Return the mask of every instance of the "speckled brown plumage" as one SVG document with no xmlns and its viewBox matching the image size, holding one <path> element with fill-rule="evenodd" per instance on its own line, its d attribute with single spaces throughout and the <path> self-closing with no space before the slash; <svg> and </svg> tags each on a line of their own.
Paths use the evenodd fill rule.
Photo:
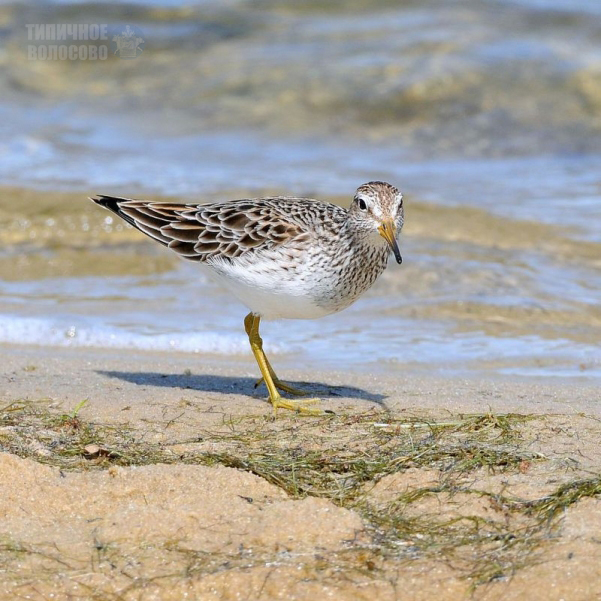
<svg viewBox="0 0 601 601">
<path fill-rule="evenodd" d="M 186 259 L 206 265 L 255 313 L 272 317 L 312 318 L 338 311 L 348 306 L 372 285 L 385 268 L 391 248 L 400 263 L 400 257 L 395 236 L 403 224 L 402 196 L 395 187 L 383 182 L 370 182 L 359 187 L 348 210 L 333 204 L 305 198 L 283 197 L 248 199 L 206 204 L 176 204 L 101 196 L 92 200 L 116 213 L 132 225 Z"/>
<path fill-rule="evenodd" d="M 344 211 L 340 207 L 308 199 L 284 197 L 239 200 L 222 203 L 200 204 L 177 204 L 123 199 L 101 196 L 93 200 L 117 213 L 132 225 L 176 252 L 186 259 L 204 262 L 217 257 L 232 259 L 251 252 L 268 249 L 291 242 L 300 243 L 308 240 L 312 222 L 332 223 L 344 220 Z"/>
</svg>

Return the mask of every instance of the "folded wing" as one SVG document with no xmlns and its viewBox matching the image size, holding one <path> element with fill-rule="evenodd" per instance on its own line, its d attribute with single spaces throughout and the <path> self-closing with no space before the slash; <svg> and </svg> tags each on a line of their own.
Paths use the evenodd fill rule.
<svg viewBox="0 0 601 601">
<path fill-rule="evenodd" d="M 183 204 L 134 200 L 101 195 L 91 200 L 110 210 L 138 229 L 188 260 L 203 262 L 216 258 L 231 260 L 246 254 L 273 248 L 291 241 L 300 241 L 309 235 L 301 225 L 285 219 L 277 209 L 278 203 L 287 202 L 285 198 L 276 198 L 252 200 L 242 200 L 203 205 Z"/>
</svg>

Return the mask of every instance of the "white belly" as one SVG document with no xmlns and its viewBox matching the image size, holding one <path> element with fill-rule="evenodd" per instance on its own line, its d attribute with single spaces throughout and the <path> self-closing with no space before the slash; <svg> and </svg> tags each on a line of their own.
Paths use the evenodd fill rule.
<svg viewBox="0 0 601 601">
<path fill-rule="evenodd" d="M 335 311 L 319 307 L 310 296 L 290 290 L 274 292 L 268 289 L 245 285 L 241 280 L 229 280 L 224 278 L 220 281 L 244 304 L 254 313 L 258 314 L 268 319 L 286 318 L 295 319 L 307 319 L 318 318 L 330 314 Z"/>
<path fill-rule="evenodd" d="M 335 312 L 340 309 L 321 305 L 317 303 L 319 286 L 313 286 L 311 280 L 316 280 L 315 276 L 297 272 L 289 275 L 273 271 L 273 266 L 269 261 L 263 269 L 261 264 L 257 264 L 242 266 L 238 264 L 220 263 L 207 266 L 214 277 L 254 313 L 258 314 L 268 319 L 286 318 L 297 319 L 310 319 L 322 317 Z"/>
</svg>

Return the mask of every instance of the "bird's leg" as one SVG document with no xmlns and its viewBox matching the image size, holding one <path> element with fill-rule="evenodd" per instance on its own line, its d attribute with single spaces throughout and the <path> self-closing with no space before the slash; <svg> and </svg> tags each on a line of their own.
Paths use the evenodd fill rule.
<svg viewBox="0 0 601 601">
<path fill-rule="evenodd" d="M 268 390 L 270 400 L 276 412 L 278 408 L 284 408 L 310 415 L 322 415 L 321 411 L 304 407 L 304 405 L 319 402 L 319 399 L 307 399 L 303 401 L 296 402 L 283 399 L 279 393 L 275 381 L 281 384 L 275 375 L 263 350 L 262 341 L 259 332 L 260 316 L 249 312 L 244 321 L 245 329 L 249 339 L 250 345 Z"/>
<path fill-rule="evenodd" d="M 298 396 L 305 396 L 307 393 L 286 383 L 278 378 L 262 348 L 262 343 L 261 346 L 261 351 L 262 353 L 273 383 L 277 389 L 290 394 Z M 251 312 L 245 319 L 245 328 L 250 340 L 250 329 L 252 328 L 252 324 L 249 318 L 255 317 Z M 257 388 L 266 380 L 262 377 L 256 381 L 254 387 Z M 260 320 L 260 316 L 256 316 L 256 320 Z M 257 322 L 257 336 L 259 326 Z M 259 336 L 260 344 L 262 341 Z"/>
<path fill-rule="evenodd" d="M 268 370 L 272 378 L 273 382 L 277 389 L 290 394 L 297 396 L 304 396 L 308 393 L 300 389 L 294 387 L 290 385 L 279 379 L 272 367 L 266 355 L 264 355 Z M 257 388 L 264 382 L 264 378 L 262 376 L 255 384 L 255 388 Z"/>
</svg>

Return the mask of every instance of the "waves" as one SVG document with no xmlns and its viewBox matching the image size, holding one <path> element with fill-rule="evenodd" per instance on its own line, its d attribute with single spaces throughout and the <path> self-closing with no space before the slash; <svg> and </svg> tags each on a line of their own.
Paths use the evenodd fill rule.
<svg viewBox="0 0 601 601">
<path fill-rule="evenodd" d="M 215 332 L 174 332 L 164 333 L 135 331 L 135 329 L 123 325 L 119 327 L 107 324 L 98 319 L 94 320 L 78 318 L 62 319 L 55 319 L 36 317 L 23 317 L 14 315 L 0 315 L 0 344 L 21 344 L 51 347 L 121 349 L 148 351 L 163 351 L 228 355 L 247 354 L 249 348 L 247 339 L 244 335 L 222 334 Z M 281 352 L 281 348 L 276 346 L 270 350 L 274 353 Z"/>
<path fill-rule="evenodd" d="M 111 57 L 104 67 L 84 61 L 27 61 L 24 22 L 35 22 L 32 6 L 1 7 L 12 13 L 5 43 L 7 75 L 0 83 L 3 98 L 59 99 L 80 115 L 93 113 L 97 118 L 128 115 L 134 124 L 142 113 L 157 111 L 165 117 L 152 124 L 152 129 L 171 135 L 220 129 L 259 128 L 277 135 L 308 133 L 387 141 L 403 136 L 403 145 L 415 156 L 506 156 L 547 152 L 588 152 L 596 150 L 601 124 L 601 67 L 598 50 L 598 29 L 585 2 L 564 0 L 558 8 L 548 1 L 486 2 L 434 0 L 426 3 L 355 2 L 350 7 L 335 3 L 326 11 L 321 3 L 231 3 L 203 2 L 183 11 L 171 7 L 158 9 L 154 2 L 140 3 L 132 14 L 148 42 L 135 62 Z M 62 4 L 49 4 L 39 16 L 50 22 L 65 20 L 70 9 Z M 117 4 L 105 3 L 101 18 L 115 27 L 124 16 Z M 98 20 L 97 9 L 81 5 L 81 20 Z M 73 111 L 54 115 L 61 121 L 70 121 Z M 77 135 L 62 141 L 77 143 Z M 44 140 L 34 142 L 39 152 Z"/>
</svg>

